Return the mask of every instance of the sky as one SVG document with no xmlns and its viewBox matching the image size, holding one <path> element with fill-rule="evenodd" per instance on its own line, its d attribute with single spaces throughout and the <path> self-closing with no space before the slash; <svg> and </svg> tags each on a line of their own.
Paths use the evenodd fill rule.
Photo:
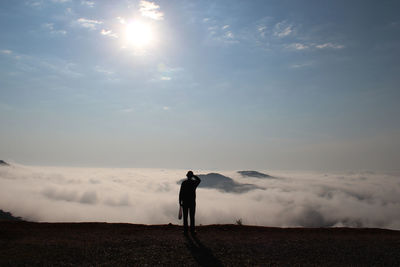
<svg viewBox="0 0 400 267">
<path fill-rule="evenodd" d="M 284 0 L 252 1 L 156 1 L 6 0 L 0 2 L 0 159 L 25 164 L 72 166 L 203 169 L 233 170 L 248 169 L 317 170 L 395 170 L 400 162 L 400 90 L 400 21 L 398 1 L 355 0 L 351 1 Z"/>
</svg>

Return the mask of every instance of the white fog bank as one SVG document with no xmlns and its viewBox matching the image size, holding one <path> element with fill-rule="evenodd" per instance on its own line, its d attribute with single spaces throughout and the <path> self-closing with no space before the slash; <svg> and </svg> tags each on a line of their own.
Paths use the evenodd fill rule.
<svg viewBox="0 0 400 267">
<path fill-rule="evenodd" d="M 241 218 L 244 224 L 283 227 L 293 226 L 316 227 L 346 226 L 353 227 L 374 227 L 394 229 L 400 229 L 400 173 L 375 173 L 371 172 L 349 173 L 332 173 L 261 171 L 273 177 L 257 178 L 246 177 L 234 171 L 224 172 L 217 172 L 232 179 L 237 183 L 254 185 L 252 190 L 238 193 L 222 191 L 210 188 L 197 188 L 197 207 L 196 220 L 197 224 L 231 224 Z M 77 168 L 47 167 L 14 165 L 0 167 L 0 209 L 11 212 L 15 215 L 31 221 L 62 222 L 76 222 L 91 221 L 153 224 L 182 223 L 177 219 L 178 205 L 179 180 L 184 178 L 187 170 L 107 168 Z M 206 174 L 210 172 L 193 170 L 199 174 Z"/>
</svg>

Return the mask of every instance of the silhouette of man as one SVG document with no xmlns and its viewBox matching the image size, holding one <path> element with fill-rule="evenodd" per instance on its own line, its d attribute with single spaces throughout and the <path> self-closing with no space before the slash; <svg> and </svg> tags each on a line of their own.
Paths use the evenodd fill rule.
<svg viewBox="0 0 400 267">
<path fill-rule="evenodd" d="M 200 184 L 201 180 L 198 176 L 194 175 L 192 171 L 188 171 L 187 175 L 187 179 L 182 182 L 179 195 L 179 203 L 183 210 L 184 234 L 187 234 L 188 230 L 188 211 L 190 214 L 190 230 L 192 234 L 195 234 L 195 220 L 196 198 L 196 187 Z"/>
</svg>

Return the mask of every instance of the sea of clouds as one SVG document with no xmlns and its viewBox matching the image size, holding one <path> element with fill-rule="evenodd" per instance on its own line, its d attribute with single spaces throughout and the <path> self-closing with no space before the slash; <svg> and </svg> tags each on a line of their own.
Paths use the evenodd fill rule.
<svg viewBox="0 0 400 267">
<path fill-rule="evenodd" d="M 234 171 L 221 171 L 220 174 L 233 179 L 235 183 L 254 185 L 253 189 L 241 192 L 232 192 L 210 188 L 197 188 L 196 224 L 233 224 L 240 218 L 244 224 L 285 227 L 299 226 L 310 227 L 374 227 L 394 229 L 400 229 L 400 173 L 349 172 L 345 173 L 293 172 L 275 171 L 262 171 L 273 177 L 259 178 L 244 176 Z M 184 178 L 187 170 L 171 169 L 107 168 L 72 168 L 13 165 L 0 167 L 0 209 L 10 212 L 27 220 L 45 222 L 79 222 L 88 221 L 154 224 L 181 223 L 178 219 L 178 195 L 180 186 L 178 181 Z M 198 174 L 206 174 L 210 171 L 194 171 Z"/>
</svg>

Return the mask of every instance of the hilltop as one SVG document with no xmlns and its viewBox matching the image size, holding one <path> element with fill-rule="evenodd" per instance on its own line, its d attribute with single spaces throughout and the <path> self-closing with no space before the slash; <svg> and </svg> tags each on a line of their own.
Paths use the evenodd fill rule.
<svg viewBox="0 0 400 267">
<path fill-rule="evenodd" d="M 6 212 L 0 209 L 0 221 L 21 221 L 22 219 L 23 218 L 13 216 L 10 212 Z"/>
<path fill-rule="evenodd" d="M 10 166 L 8 163 L 2 160 L 0 160 L 0 166 Z"/>
<path fill-rule="evenodd" d="M 377 229 L 322 228 L 277 228 L 233 225 L 220 225 L 198 226 L 197 238 L 185 237 L 180 226 L 172 225 L 150 225 L 91 223 L 42 223 L 20 222 L 0 222 L 0 265 L 106 265 L 143 266 L 147 265 L 208 266 L 266 266 L 270 265 L 281 266 L 349 266 L 400 266 L 400 231 Z"/>
</svg>

